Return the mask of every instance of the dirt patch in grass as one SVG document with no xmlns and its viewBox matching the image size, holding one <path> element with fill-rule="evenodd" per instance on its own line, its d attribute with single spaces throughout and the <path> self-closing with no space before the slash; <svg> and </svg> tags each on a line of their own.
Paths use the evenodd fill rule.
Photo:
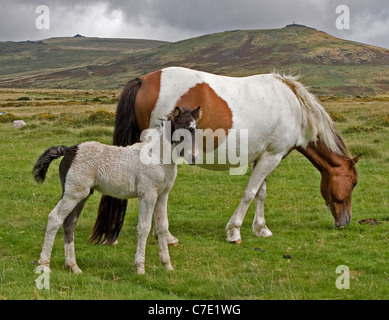
<svg viewBox="0 0 389 320">
<path fill-rule="evenodd" d="M 366 224 L 375 226 L 378 225 L 382 224 L 382 222 L 374 218 L 366 218 L 368 219 L 363 219 L 359 221 L 359 224 L 366 225 Z"/>
</svg>

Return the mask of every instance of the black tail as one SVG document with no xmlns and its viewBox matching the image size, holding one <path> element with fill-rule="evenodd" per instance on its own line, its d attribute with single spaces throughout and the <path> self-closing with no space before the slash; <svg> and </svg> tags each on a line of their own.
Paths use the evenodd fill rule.
<svg viewBox="0 0 389 320">
<path fill-rule="evenodd" d="M 124 146 L 133 144 L 137 142 L 140 134 L 135 115 L 135 101 L 137 93 L 143 81 L 139 78 L 130 81 L 124 88 L 119 101 L 116 114 L 115 127 L 113 138 L 113 145 Z M 91 238 L 90 239 L 91 242 L 99 243 L 103 240 L 105 244 L 109 244 L 114 243 L 117 239 L 123 224 L 127 205 L 127 200 L 118 199 L 107 196 L 103 196 L 101 199 L 96 220 Z"/>
<path fill-rule="evenodd" d="M 38 159 L 33 168 L 32 173 L 35 179 L 38 183 L 43 183 L 46 177 L 46 174 L 48 170 L 50 163 L 55 159 L 57 159 L 65 155 L 67 148 L 66 146 L 55 146 L 46 150 Z"/>
</svg>

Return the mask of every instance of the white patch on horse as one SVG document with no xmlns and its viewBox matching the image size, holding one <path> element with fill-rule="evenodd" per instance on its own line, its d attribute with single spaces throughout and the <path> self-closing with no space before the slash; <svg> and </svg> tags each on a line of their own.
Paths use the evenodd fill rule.
<svg viewBox="0 0 389 320">
<path fill-rule="evenodd" d="M 189 128 L 196 129 L 197 128 L 197 124 L 196 121 L 192 121 L 189 125 L 190 126 L 187 128 L 191 129 Z"/>
</svg>

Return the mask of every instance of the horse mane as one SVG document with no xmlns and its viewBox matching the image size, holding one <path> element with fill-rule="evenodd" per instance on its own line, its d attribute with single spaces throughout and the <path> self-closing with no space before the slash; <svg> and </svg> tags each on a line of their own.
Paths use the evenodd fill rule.
<svg viewBox="0 0 389 320">
<path fill-rule="evenodd" d="M 316 143 L 319 138 L 329 150 L 347 159 L 351 159 L 352 157 L 333 121 L 324 108 L 318 101 L 316 97 L 308 91 L 308 90 L 299 80 L 300 76 L 282 75 L 276 72 L 273 72 L 274 77 L 281 81 L 289 87 L 298 99 L 307 119 L 312 138 L 310 142 Z"/>
</svg>

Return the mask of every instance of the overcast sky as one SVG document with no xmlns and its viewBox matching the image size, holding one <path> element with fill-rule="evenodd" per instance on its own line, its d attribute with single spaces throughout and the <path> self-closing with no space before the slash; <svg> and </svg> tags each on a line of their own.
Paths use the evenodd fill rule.
<svg viewBox="0 0 389 320">
<path fill-rule="evenodd" d="M 238 29 L 257 29 L 280 28 L 294 21 L 326 32 L 337 37 L 389 48 L 389 0 L 383 0 L 193 0 L 44 0 L 0 0 L 0 41 L 38 40 L 53 37 L 72 36 L 78 33 L 85 36 L 96 37 L 137 38 L 176 41 L 205 34 Z M 46 5 L 50 11 L 50 30 L 38 30 L 35 23 L 40 14 L 35 11 L 38 5 Z M 348 5 L 350 12 L 350 28 L 339 30 L 336 25 L 336 21 L 342 13 L 336 14 L 336 8 L 340 5 Z"/>
</svg>

